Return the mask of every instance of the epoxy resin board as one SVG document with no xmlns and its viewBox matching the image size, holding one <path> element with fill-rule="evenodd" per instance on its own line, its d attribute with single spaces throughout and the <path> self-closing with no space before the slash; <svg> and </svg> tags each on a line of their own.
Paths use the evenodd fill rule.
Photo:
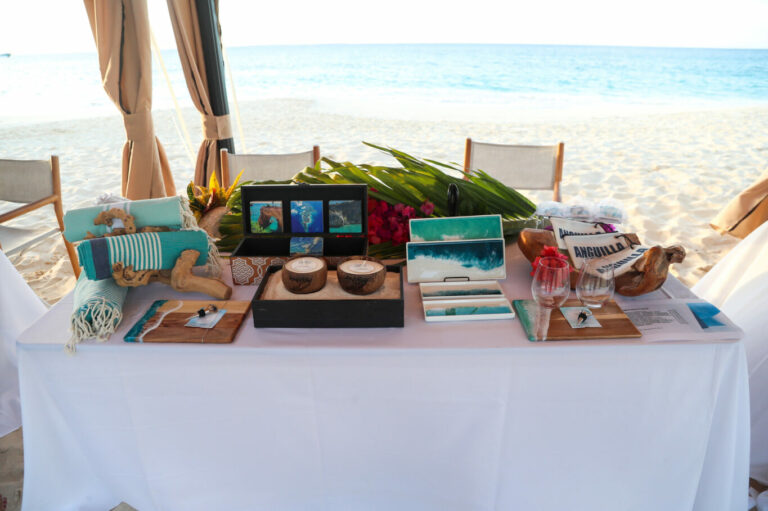
<svg viewBox="0 0 768 511">
<path fill-rule="evenodd" d="M 559 309 L 552 310 L 549 328 L 546 341 L 585 340 L 594 339 L 641 338 L 641 334 L 614 300 L 610 300 L 601 308 L 592 311 L 595 318 L 603 326 L 598 328 L 582 328 L 576 329 L 572 328 Z M 534 341 L 535 321 L 537 304 L 532 300 L 514 300 L 513 303 L 523 327 L 530 341 Z M 567 300 L 563 307 L 578 307 L 583 305 L 579 300 Z"/>
<path fill-rule="evenodd" d="M 165 312 L 176 308 L 181 301 L 182 306 L 164 317 L 158 327 L 145 335 L 141 342 L 172 343 L 231 343 L 234 338 L 250 307 L 250 302 L 244 301 L 199 301 L 159 300 L 154 302 L 147 312 L 131 329 L 123 339 L 127 342 L 138 342 L 142 332 L 152 327 L 162 316 Z M 220 310 L 226 309 L 226 313 L 213 328 L 209 329 L 189 327 L 185 326 L 191 316 L 195 315 L 200 308 L 204 309 L 210 305 L 214 305 Z"/>
</svg>

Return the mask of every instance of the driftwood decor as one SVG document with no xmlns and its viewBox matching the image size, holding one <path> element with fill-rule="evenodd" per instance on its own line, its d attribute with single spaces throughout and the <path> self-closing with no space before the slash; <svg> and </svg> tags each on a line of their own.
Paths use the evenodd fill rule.
<svg viewBox="0 0 768 511">
<path fill-rule="evenodd" d="M 685 249 L 681 246 L 677 245 L 665 248 L 657 245 L 651 248 L 640 257 L 632 266 L 631 270 L 615 278 L 617 293 L 624 296 L 637 296 L 651 292 L 661 288 L 667 277 L 670 264 L 682 262 L 686 256 Z M 553 231 L 538 229 L 523 229 L 518 238 L 518 246 L 523 254 L 529 261 L 533 261 L 541 252 L 545 246 L 558 246 Z M 634 243 L 641 244 L 635 233 L 626 235 Z M 577 276 L 571 279 L 572 287 L 577 280 Z"/>
<path fill-rule="evenodd" d="M 159 282 L 169 285 L 175 290 L 183 292 L 200 292 L 221 300 L 226 300 L 230 298 L 232 293 L 231 287 L 217 279 L 199 276 L 192 273 L 192 269 L 200 254 L 198 250 L 184 250 L 177 259 L 173 269 L 169 270 L 134 270 L 132 264 L 126 267 L 121 261 L 112 265 L 112 275 L 116 283 L 122 287 L 137 287 L 146 285 L 152 282 Z M 131 234 L 139 232 L 164 232 L 172 230 L 167 227 L 161 227 L 149 226 L 137 229 L 135 225 L 134 217 L 121 209 L 112 208 L 98 214 L 94 221 L 94 225 L 104 224 L 112 226 L 114 219 L 120 219 L 124 227 L 114 229 L 104 237 Z M 89 231 L 86 239 L 95 238 Z"/>
</svg>

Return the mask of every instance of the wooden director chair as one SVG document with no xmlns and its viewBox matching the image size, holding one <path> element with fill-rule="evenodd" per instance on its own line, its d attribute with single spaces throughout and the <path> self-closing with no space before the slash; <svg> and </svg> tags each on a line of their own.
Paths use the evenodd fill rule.
<svg viewBox="0 0 768 511">
<path fill-rule="evenodd" d="M 320 151 L 319 146 L 315 145 L 312 150 L 298 153 L 276 154 L 238 154 L 230 153 L 225 149 L 221 149 L 222 186 L 226 188 L 231 185 L 231 181 L 241 170 L 245 169 L 239 181 L 261 181 L 270 180 L 281 181 L 290 179 L 304 168 L 314 166 L 320 159 Z"/>
<path fill-rule="evenodd" d="M 23 204 L 21 206 L 0 214 L 0 224 L 19 217 L 52 203 L 59 227 L 36 229 L 13 227 L 0 225 L 0 247 L 9 257 L 57 233 L 61 233 L 75 276 L 79 276 L 80 270 L 74 246 L 63 237 L 64 226 L 59 163 L 58 156 L 51 156 L 50 160 L 20 160 L 0 159 L 0 201 L 4 201 Z"/>
<path fill-rule="evenodd" d="M 564 145 L 563 141 L 556 145 L 548 146 L 509 145 L 474 142 L 471 138 L 467 138 L 465 150 L 464 168 L 465 172 L 476 169 L 486 172 L 506 185 L 516 189 L 541 190 L 553 189 L 553 200 L 561 202 L 560 184 L 562 180 Z"/>
</svg>

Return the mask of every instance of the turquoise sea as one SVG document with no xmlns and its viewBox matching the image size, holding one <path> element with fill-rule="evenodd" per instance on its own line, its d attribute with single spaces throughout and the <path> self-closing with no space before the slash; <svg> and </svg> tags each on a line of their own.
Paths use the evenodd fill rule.
<svg viewBox="0 0 768 511">
<path fill-rule="evenodd" d="M 437 102 L 446 105 L 515 105 L 533 108 L 542 106 L 566 109 L 579 105 L 625 105 L 681 108 L 768 104 L 768 50 L 742 50 L 530 45 L 435 44 L 431 45 L 338 45 L 233 47 L 227 50 L 239 102 L 278 98 L 331 99 L 360 98 L 367 102 L 396 99 Z M 113 112 L 114 107 L 101 89 L 96 53 L 63 55 L 17 55 L 0 59 L 0 122 L 91 116 Z M 164 50 L 162 55 L 181 105 L 191 107 L 175 50 Z M 172 108 L 172 99 L 158 65 L 154 66 L 154 108 Z"/>
</svg>

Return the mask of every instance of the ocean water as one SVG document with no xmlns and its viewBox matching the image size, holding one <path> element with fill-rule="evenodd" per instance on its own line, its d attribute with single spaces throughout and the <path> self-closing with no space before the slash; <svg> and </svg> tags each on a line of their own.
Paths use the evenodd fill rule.
<svg viewBox="0 0 768 511">
<path fill-rule="evenodd" d="M 432 45 L 340 45 L 239 47 L 226 50 L 239 101 L 285 98 L 314 99 L 329 109 L 339 109 L 347 113 L 368 109 L 374 114 L 399 115 L 388 110 L 378 113 L 374 105 L 399 103 L 411 110 L 413 105 L 428 104 L 434 109 L 482 105 L 537 109 L 613 108 L 618 107 L 682 109 L 725 106 L 768 105 L 768 50 L 744 50 L 523 45 L 436 44 Z M 102 89 L 95 53 L 64 55 L 17 55 L 0 59 L 0 122 L 21 122 L 112 114 L 115 108 Z M 192 107 L 175 50 L 161 52 L 181 107 Z M 153 64 L 154 109 L 173 108 L 172 97 L 157 64 Z"/>
</svg>

